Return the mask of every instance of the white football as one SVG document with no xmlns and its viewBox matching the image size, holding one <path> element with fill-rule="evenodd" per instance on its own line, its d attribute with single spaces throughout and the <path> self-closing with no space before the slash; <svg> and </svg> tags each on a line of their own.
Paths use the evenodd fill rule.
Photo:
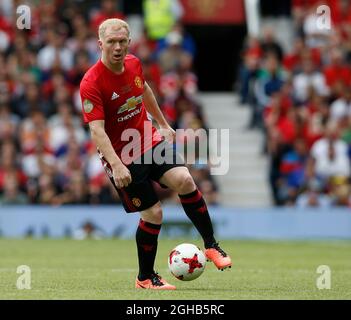
<svg viewBox="0 0 351 320">
<path fill-rule="evenodd" d="M 201 249 L 195 245 L 187 243 L 183 243 L 175 247 L 170 253 L 168 259 L 168 264 L 170 272 L 179 280 L 188 281 L 193 280 L 199 277 L 203 272 L 205 268 L 206 263 L 206 259 L 205 255 Z"/>
</svg>

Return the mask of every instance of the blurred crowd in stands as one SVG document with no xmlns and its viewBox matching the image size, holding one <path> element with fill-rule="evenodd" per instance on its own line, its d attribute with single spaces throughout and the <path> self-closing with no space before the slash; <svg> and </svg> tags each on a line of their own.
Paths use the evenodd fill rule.
<svg viewBox="0 0 351 320">
<path fill-rule="evenodd" d="M 113 204 L 119 202 L 118 196 L 104 171 L 90 138 L 87 126 L 82 121 L 79 85 L 83 75 L 101 56 L 97 43 L 97 28 L 104 19 L 114 17 L 128 19 L 123 10 L 123 2 L 114 0 L 90 1 L 42 0 L 25 2 L 31 6 L 31 30 L 16 29 L 16 8 L 20 3 L 16 0 L 2 0 L 0 4 L 0 204 L 44 204 L 51 205 L 74 204 Z M 141 30 L 133 29 L 139 24 L 131 24 L 132 41 L 130 51 L 141 59 L 146 80 L 152 88 L 163 111 L 173 128 L 207 128 L 201 106 L 196 98 L 197 90 L 197 77 L 192 68 L 196 49 L 193 39 L 185 30 L 181 22 L 182 8 L 177 1 L 162 0 L 162 6 L 154 8 L 154 1 L 144 1 L 144 12 L 139 18 L 142 26 Z M 209 204 L 218 204 L 217 187 L 210 174 L 208 166 L 197 161 L 188 167 Z M 169 190 L 155 185 L 162 200 L 177 201 L 178 197 Z M 172 12 L 172 16 L 163 16 L 162 10 Z M 162 18 L 162 29 L 157 26 L 158 18 Z M 167 5 L 172 5 L 172 11 L 168 10 Z M 139 32 L 139 38 L 132 37 Z M 186 141 L 179 140 L 178 145 Z M 158 17 L 152 16 L 157 11 Z"/>
<path fill-rule="evenodd" d="M 292 16 L 294 28 L 294 40 L 290 51 L 286 51 L 277 39 L 274 28 L 267 27 L 263 30 L 261 37 L 248 37 L 242 53 L 242 63 L 239 76 L 241 103 L 250 105 L 252 112 L 250 128 L 259 128 L 266 137 L 263 152 L 267 153 L 270 159 L 269 180 L 275 205 L 282 206 L 313 207 L 330 207 L 334 206 L 351 207 L 351 162 L 351 1 L 337 0 L 316 1 L 292 0 Z M 328 5 L 331 13 L 331 28 L 328 28 L 328 17 L 317 15 L 317 8 L 321 5 Z"/>
</svg>

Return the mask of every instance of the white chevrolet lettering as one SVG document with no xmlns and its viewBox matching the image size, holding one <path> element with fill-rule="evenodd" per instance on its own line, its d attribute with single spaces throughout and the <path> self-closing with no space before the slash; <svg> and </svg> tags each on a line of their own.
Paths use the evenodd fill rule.
<svg viewBox="0 0 351 320">
<path fill-rule="evenodd" d="M 129 119 L 133 117 L 141 112 L 141 109 L 138 109 L 130 113 L 123 117 L 119 117 L 117 120 L 119 121 L 117 122 L 121 122 Z"/>
</svg>

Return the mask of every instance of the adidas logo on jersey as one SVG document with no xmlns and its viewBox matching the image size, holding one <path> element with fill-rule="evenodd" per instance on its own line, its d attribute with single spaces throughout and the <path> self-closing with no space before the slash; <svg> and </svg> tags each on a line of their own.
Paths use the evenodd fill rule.
<svg viewBox="0 0 351 320">
<path fill-rule="evenodd" d="M 115 92 L 113 92 L 111 99 L 112 100 L 114 100 L 118 98 L 120 96 Z"/>
</svg>

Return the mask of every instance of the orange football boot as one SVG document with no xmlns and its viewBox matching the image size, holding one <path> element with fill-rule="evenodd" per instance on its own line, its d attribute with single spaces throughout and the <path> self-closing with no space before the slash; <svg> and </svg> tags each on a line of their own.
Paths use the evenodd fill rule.
<svg viewBox="0 0 351 320">
<path fill-rule="evenodd" d="M 231 258 L 220 248 L 218 243 L 214 243 L 213 247 L 205 249 L 205 255 L 208 261 L 212 261 L 218 269 L 222 271 L 227 268 L 231 268 L 232 265 Z"/>
<path fill-rule="evenodd" d="M 153 273 L 150 278 L 142 281 L 139 280 L 137 276 L 137 279 L 136 277 L 135 288 L 140 289 L 145 289 L 164 290 L 175 290 L 176 288 L 175 286 L 168 283 L 163 279 L 162 280 L 161 276 L 156 273 Z"/>
</svg>

